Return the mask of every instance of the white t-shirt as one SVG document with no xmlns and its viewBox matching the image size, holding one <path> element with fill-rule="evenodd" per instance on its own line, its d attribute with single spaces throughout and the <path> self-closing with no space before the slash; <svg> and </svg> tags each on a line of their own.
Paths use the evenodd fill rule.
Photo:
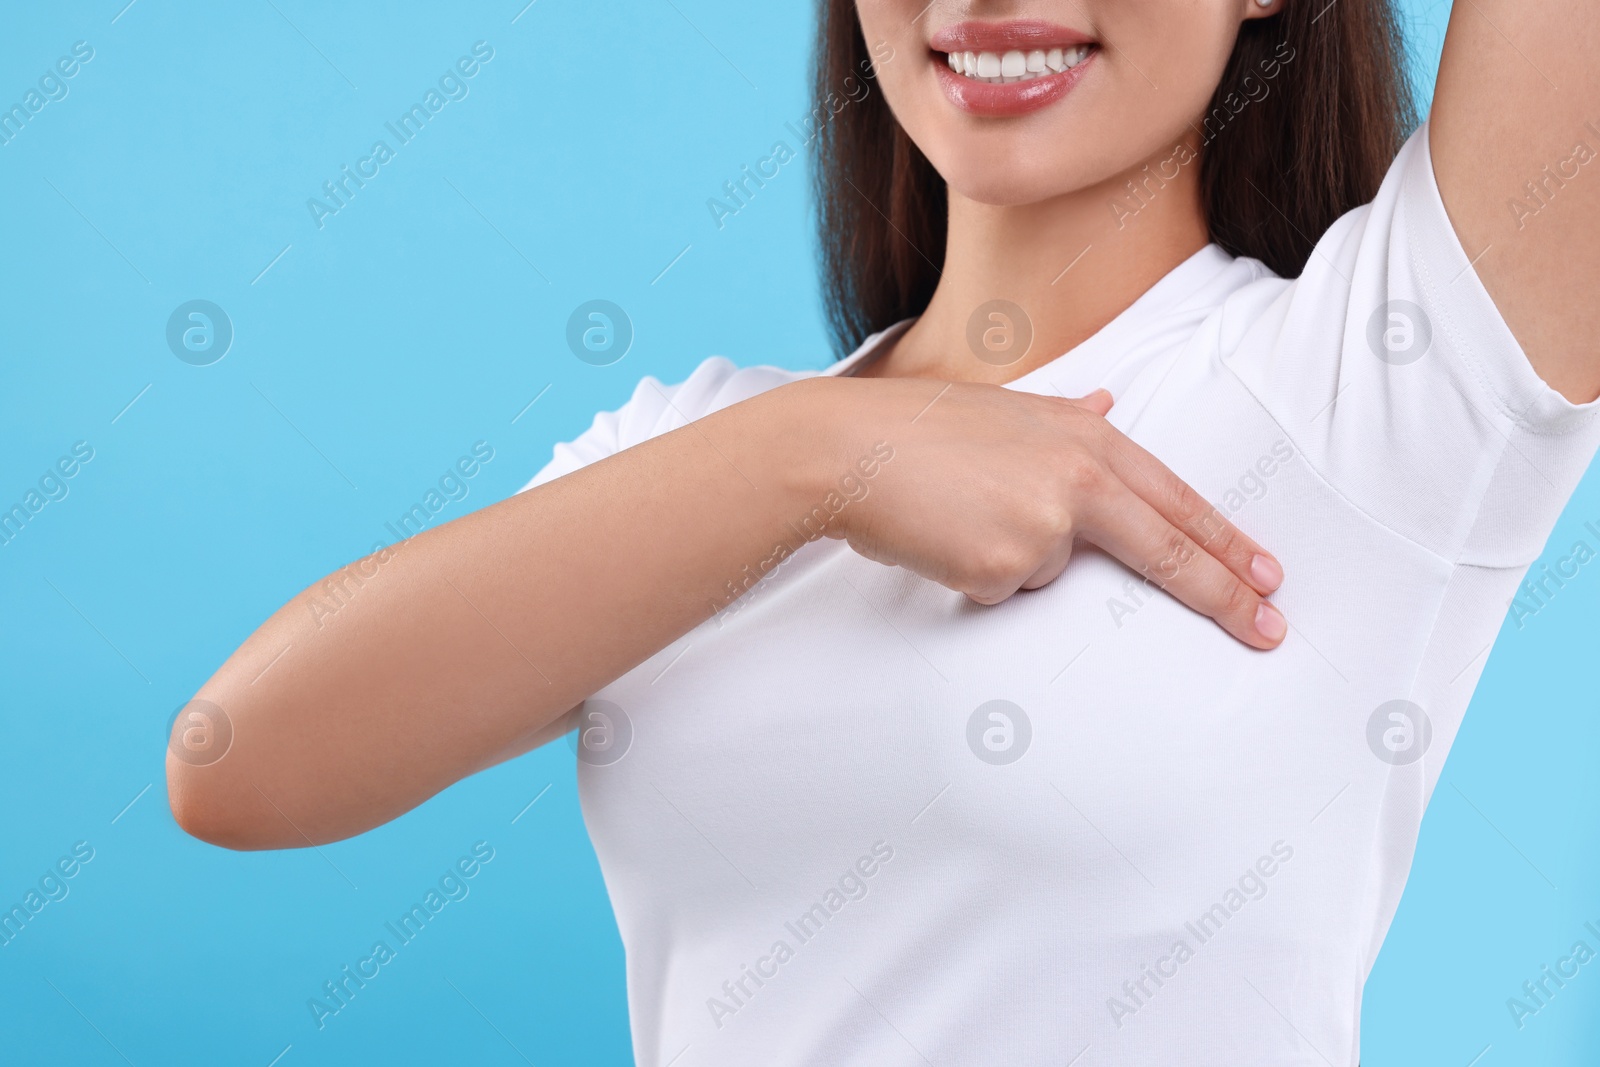
<svg viewBox="0 0 1600 1067">
<path fill-rule="evenodd" d="M 634 1051 L 645 1067 L 761 1064 L 1356 1065 L 1362 989 L 1406 881 L 1421 818 L 1505 610 L 1600 441 L 1595 405 L 1572 405 L 1538 379 L 1471 267 L 1440 202 L 1424 126 L 1401 151 L 1374 202 L 1337 221 L 1294 282 L 1210 245 L 1177 267 L 1097 335 L 1009 387 L 1076 397 L 1104 385 L 1117 399 L 1109 418 L 1281 559 L 1287 578 L 1276 598 L 1292 627 L 1278 651 L 1257 653 L 1096 550 L 1080 550 L 1057 582 L 990 608 L 828 539 L 806 545 L 747 596 L 586 703 L 581 800 L 625 944 Z M 556 454 L 536 485 L 804 374 L 711 358 L 676 388 L 650 383 Z M 871 356 L 887 330 L 827 373 L 846 373 Z"/>
</svg>

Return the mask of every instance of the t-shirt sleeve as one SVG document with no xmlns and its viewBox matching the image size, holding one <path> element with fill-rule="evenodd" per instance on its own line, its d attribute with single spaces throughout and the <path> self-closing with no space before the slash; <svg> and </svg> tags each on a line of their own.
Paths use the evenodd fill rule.
<svg viewBox="0 0 1600 1067">
<path fill-rule="evenodd" d="M 627 402 L 619 409 L 598 413 L 590 427 L 572 441 L 555 444 L 552 459 L 518 492 L 525 492 L 733 404 L 805 375 L 765 366 L 741 369 L 724 357 L 716 356 L 704 360 L 684 382 L 668 386 L 649 375 L 641 380 Z"/>
<path fill-rule="evenodd" d="M 1463 250 L 1436 185 L 1425 124 L 1400 151 L 1373 202 L 1340 218 L 1316 245 L 1302 277 L 1290 283 L 1268 279 L 1237 294 L 1223 314 L 1223 360 L 1296 443 L 1302 455 L 1334 489 L 1376 521 L 1456 564 L 1519 568 L 1533 561 L 1600 442 L 1600 406 L 1572 403 L 1541 381 L 1481 283 L 1473 262 L 1494 249 Z"/>
</svg>

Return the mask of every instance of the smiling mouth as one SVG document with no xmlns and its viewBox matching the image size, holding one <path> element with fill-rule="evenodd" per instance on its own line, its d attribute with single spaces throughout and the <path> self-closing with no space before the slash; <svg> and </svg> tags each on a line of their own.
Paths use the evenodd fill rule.
<svg viewBox="0 0 1600 1067">
<path fill-rule="evenodd" d="M 967 79 L 992 84 L 1007 84 L 1032 80 L 1071 70 L 1085 61 L 1096 49 L 1091 43 L 1073 46 L 1044 49 L 996 51 L 958 51 L 944 54 L 950 70 Z"/>
</svg>

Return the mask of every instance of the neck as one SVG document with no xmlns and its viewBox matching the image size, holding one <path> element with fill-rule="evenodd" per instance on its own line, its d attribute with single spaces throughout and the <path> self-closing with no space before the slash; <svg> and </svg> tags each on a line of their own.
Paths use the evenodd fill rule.
<svg viewBox="0 0 1600 1067">
<path fill-rule="evenodd" d="M 1199 184 L 1197 154 L 1180 167 L 1169 148 L 1150 160 L 1097 185 L 1044 201 L 1018 206 L 987 206 L 950 191 L 948 232 L 943 272 L 926 312 L 866 371 L 871 375 L 1001 383 L 1011 381 L 1073 349 L 1111 321 L 1165 275 L 1209 242 Z M 1002 307 L 985 314 L 978 309 L 998 299 L 1020 307 L 1025 322 Z M 976 313 L 981 356 L 967 340 Z M 1031 341 L 1021 356 L 1017 341 L 1031 327 Z"/>
</svg>

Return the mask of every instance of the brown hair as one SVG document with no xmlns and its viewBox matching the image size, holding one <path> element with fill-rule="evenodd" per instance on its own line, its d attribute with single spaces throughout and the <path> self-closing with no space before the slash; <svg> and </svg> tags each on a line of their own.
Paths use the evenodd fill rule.
<svg viewBox="0 0 1600 1067">
<path fill-rule="evenodd" d="M 1373 199 L 1385 172 L 1416 120 L 1400 29 L 1389 0 L 1290 0 L 1277 16 L 1245 21 L 1201 127 L 1200 181 L 1211 239 L 1233 255 L 1257 258 L 1282 277 L 1300 274 L 1315 242 L 1340 215 Z M 869 334 L 925 310 L 942 269 L 947 223 L 946 184 L 896 121 L 880 91 L 838 107 L 838 90 L 873 70 L 853 0 L 822 0 L 814 69 L 815 115 L 833 115 L 819 125 L 813 164 L 824 300 L 831 334 L 843 355 Z"/>
</svg>

